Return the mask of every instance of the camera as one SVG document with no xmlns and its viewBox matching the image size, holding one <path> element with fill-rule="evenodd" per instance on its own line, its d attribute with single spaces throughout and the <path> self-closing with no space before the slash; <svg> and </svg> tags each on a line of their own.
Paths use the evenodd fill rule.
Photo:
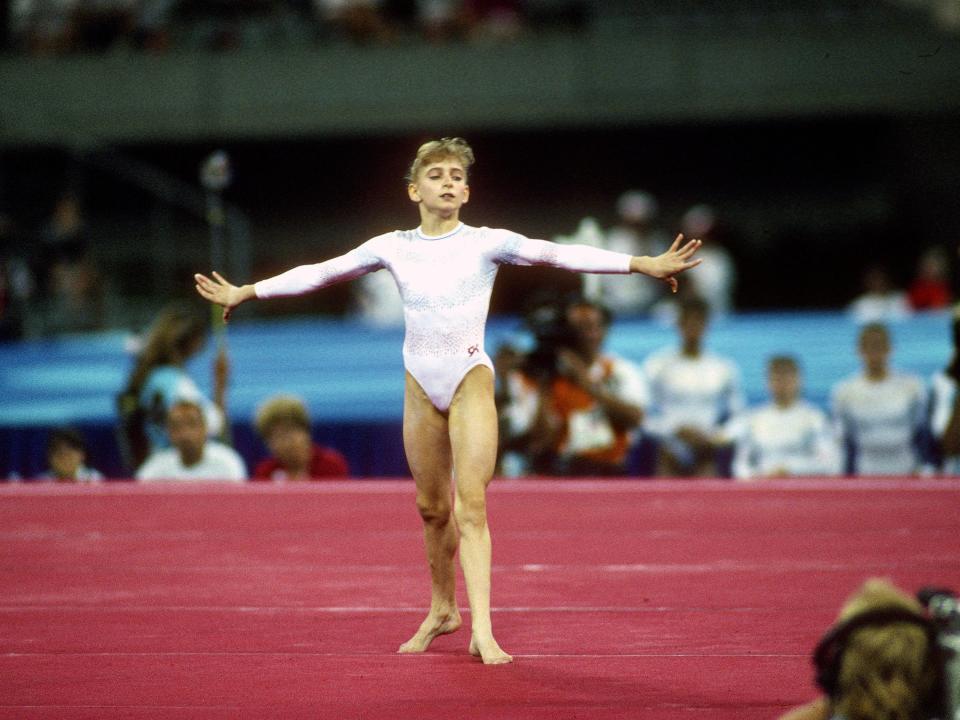
<svg viewBox="0 0 960 720">
<path fill-rule="evenodd" d="M 534 347 L 527 355 L 524 363 L 526 372 L 535 378 L 542 380 L 550 380 L 558 374 L 558 353 L 563 349 L 576 347 L 576 336 L 566 320 L 567 301 L 563 299 L 551 298 L 541 300 L 530 307 L 525 316 L 524 323 L 534 338 Z"/>
<path fill-rule="evenodd" d="M 949 589 L 926 587 L 917 592 L 917 598 L 926 609 L 930 620 L 936 630 L 936 639 L 943 666 L 944 720 L 960 720 L 960 606 L 955 592 Z"/>
</svg>

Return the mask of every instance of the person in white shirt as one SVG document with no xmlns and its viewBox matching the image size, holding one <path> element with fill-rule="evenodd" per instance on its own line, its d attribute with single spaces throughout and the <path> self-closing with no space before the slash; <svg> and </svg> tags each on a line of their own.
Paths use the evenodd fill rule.
<svg viewBox="0 0 960 720">
<path fill-rule="evenodd" d="M 610 250 L 637 255 L 653 255 L 662 252 L 670 243 L 668 236 L 657 225 L 659 207 L 656 199 L 649 193 L 638 190 L 631 190 L 622 194 L 617 200 L 616 207 L 620 222 L 606 232 L 603 246 Z M 596 275 L 601 292 L 598 298 L 618 316 L 628 316 L 648 313 L 657 300 L 663 296 L 661 287 L 652 283 L 633 283 L 611 282 L 609 276 Z"/>
<path fill-rule="evenodd" d="M 891 369 L 889 365 L 891 342 L 887 328 L 883 324 L 870 323 L 860 331 L 858 345 L 863 364 L 863 371 L 840 382 L 833 388 L 831 401 L 832 413 L 841 447 L 847 446 L 852 452 L 853 473 L 857 475 L 913 475 L 920 470 L 920 443 L 926 420 L 926 398 L 923 383 L 918 377 Z"/>
<path fill-rule="evenodd" d="M 235 450 L 219 442 L 208 439 L 203 409 L 198 402 L 189 400 L 174 401 L 168 412 L 166 426 L 172 447 L 153 452 L 136 472 L 136 479 L 142 481 L 169 480 L 208 480 L 242 482 L 248 478 L 244 461 Z"/>
<path fill-rule="evenodd" d="M 888 271 L 882 265 L 872 265 L 865 271 L 863 280 L 864 292 L 849 304 L 848 311 L 855 321 L 861 324 L 902 321 L 909 317 L 912 313 L 907 293 L 895 287 Z"/>
<path fill-rule="evenodd" d="M 695 297 L 685 300 L 680 306 L 677 324 L 681 339 L 681 348 L 670 348 L 659 351 L 647 358 L 642 367 L 650 387 L 652 399 L 651 410 L 645 422 L 645 431 L 658 442 L 657 461 L 657 474 L 662 476 L 699 477 L 720 475 L 718 451 L 729 444 L 723 425 L 744 408 L 745 403 L 740 384 L 740 372 L 731 360 L 706 351 L 703 346 L 710 308 L 704 300 Z"/>
<path fill-rule="evenodd" d="M 97 482 L 104 479 L 102 474 L 97 470 L 87 466 L 87 448 L 82 435 L 78 430 L 69 427 L 54 429 L 48 438 L 47 449 L 47 458 L 49 469 L 40 479 L 51 480 L 58 482 Z"/>
<path fill-rule="evenodd" d="M 215 272 L 212 279 L 196 273 L 197 292 L 223 307 L 225 320 L 236 306 L 253 299 L 301 294 L 385 268 L 395 278 L 404 305 L 405 335 L 403 352 L 406 386 L 403 427 L 406 455 L 417 486 L 417 506 L 424 524 L 424 537 L 431 575 L 431 607 L 417 632 L 397 650 L 402 653 L 423 653 L 437 636 L 456 631 L 463 623 L 456 603 L 454 558 L 458 547 L 471 610 L 472 634 L 467 650 L 488 665 L 512 662 L 493 637 L 490 608 L 491 542 L 486 510 L 486 491 L 496 465 L 498 421 L 494 398 L 493 362 L 484 350 L 484 331 L 493 284 L 500 264 L 551 266 L 581 272 L 642 273 L 664 280 L 675 291 L 677 274 L 700 264 L 693 256 L 701 244 L 695 240 L 683 244 L 680 235 L 666 252 L 656 257 L 638 257 L 585 246 L 566 246 L 525 237 L 507 230 L 464 225 L 458 215 L 471 196 L 467 173 L 474 160 L 473 150 L 462 138 L 444 138 L 422 144 L 408 172 L 407 197 L 419 207 L 420 227 L 378 235 L 342 256 L 316 264 L 301 266 L 257 283 L 235 286 Z"/>
<path fill-rule="evenodd" d="M 747 412 L 732 420 L 730 434 L 735 444 L 733 467 L 734 477 L 739 480 L 752 480 L 769 477 L 810 476 L 836 475 L 840 472 L 841 457 L 832 426 L 825 412 L 800 397 L 801 379 L 797 362 L 792 356 L 775 356 L 768 362 L 768 385 L 772 401 L 759 408 Z"/>
</svg>

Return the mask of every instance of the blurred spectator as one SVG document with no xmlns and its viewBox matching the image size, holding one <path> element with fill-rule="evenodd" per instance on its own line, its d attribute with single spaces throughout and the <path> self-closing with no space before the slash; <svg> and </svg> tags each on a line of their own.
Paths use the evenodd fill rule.
<svg viewBox="0 0 960 720">
<path fill-rule="evenodd" d="M 27 264 L 23 259 L 9 253 L 6 249 L 15 245 L 13 221 L 6 215 L 0 212 L 0 248 L 4 248 L 0 253 L 0 341 L 20 339 L 25 331 L 25 320 L 28 304 L 34 292 L 34 283 L 32 274 Z"/>
<path fill-rule="evenodd" d="M 358 318 L 376 327 L 401 327 L 404 321 L 403 306 L 396 283 L 391 274 L 386 271 L 380 271 L 365 274 L 352 283 L 352 290 L 354 294 L 354 302 Z"/>
<path fill-rule="evenodd" d="M 312 441 L 310 433 L 310 421 L 306 408 L 301 400 L 292 396 L 279 395 L 269 399 L 257 411 L 255 423 L 258 432 L 270 451 L 271 457 L 262 460 L 254 469 L 253 480 L 315 480 L 327 478 L 343 478 L 349 475 L 347 462 L 342 454 L 333 449 L 320 446 Z"/>
<path fill-rule="evenodd" d="M 519 453 L 527 459 L 524 470 L 562 475 L 623 475 L 635 432 L 643 418 L 643 408 L 649 399 L 647 389 L 638 368 L 625 359 L 602 350 L 612 318 L 609 311 L 600 304 L 581 298 L 570 301 L 563 309 L 565 335 L 554 348 L 547 351 L 551 356 L 549 369 L 528 363 L 522 374 L 515 374 L 506 381 L 511 384 L 509 401 L 500 411 L 507 431 L 504 448 Z"/>
<path fill-rule="evenodd" d="M 470 38 L 476 40 L 511 40 L 516 38 L 524 31 L 526 24 L 523 3 L 519 0 L 463 0 L 462 5 L 467 24 L 470 29 Z"/>
<path fill-rule="evenodd" d="M 734 478 L 742 480 L 776 477 L 837 475 L 840 470 L 840 453 L 827 414 L 801 398 L 800 370 L 797 361 L 792 356 L 775 356 L 768 362 L 768 384 L 771 402 L 760 408 L 744 413 L 731 421 L 730 435 L 735 444 L 733 467 Z"/>
<path fill-rule="evenodd" d="M 61 54 L 75 51 L 88 52 L 102 52 L 110 49 L 119 41 L 125 41 L 133 27 L 137 2 L 133 0 L 20 0 L 12 4 L 12 24 L 24 47 L 33 54 Z"/>
<path fill-rule="evenodd" d="M 136 473 L 136 479 L 141 481 L 164 480 L 218 480 L 240 482 L 246 480 L 247 472 L 243 460 L 232 448 L 208 438 L 203 407 L 197 401 L 180 399 L 173 402 L 167 414 L 166 427 L 172 447 L 154 451 Z"/>
<path fill-rule="evenodd" d="M 620 223 L 606 232 L 604 245 L 607 249 L 636 256 L 653 256 L 664 252 L 670 245 L 667 235 L 656 225 L 659 209 L 656 199 L 648 193 L 635 189 L 622 194 L 616 203 Z M 666 286 L 660 283 L 621 281 L 614 276 L 596 275 L 600 288 L 600 300 L 618 315 L 634 315 L 648 312 L 655 302 L 664 294 Z"/>
<path fill-rule="evenodd" d="M 891 344 L 889 332 L 883 324 L 873 323 L 865 326 L 860 332 L 858 346 L 864 370 L 840 382 L 832 389 L 832 412 L 838 436 L 852 454 L 852 472 L 858 475 L 912 475 L 920 470 L 922 440 L 926 418 L 925 391 L 921 380 L 915 376 L 891 370 L 889 363 Z"/>
<path fill-rule="evenodd" d="M 823 636 L 813 654 L 818 684 L 824 694 L 817 700 L 783 714 L 779 720 L 926 720 L 932 718 L 945 718 L 943 676 L 943 657 L 932 644 L 937 642 L 935 629 L 921 604 L 886 580 L 870 579 L 842 606 L 836 624 Z"/>
<path fill-rule="evenodd" d="M 312 0 L 316 17 L 322 34 L 344 37 L 358 44 L 379 43 L 393 39 L 394 31 L 384 16 L 384 0 Z"/>
<path fill-rule="evenodd" d="M 919 260 L 916 275 L 908 290 L 909 304 L 913 310 L 932 310 L 946 308 L 950 302 L 949 266 L 946 252 L 942 246 L 937 246 L 924 251 Z"/>
<path fill-rule="evenodd" d="M 86 465 L 87 459 L 87 448 L 82 434 L 74 428 L 65 427 L 53 430 L 49 436 L 47 444 L 47 454 L 48 472 L 40 478 L 60 482 L 94 482 L 103 480 L 102 474 Z"/>
<path fill-rule="evenodd" d="M 704 299 L 708 304 L 712 313 L 716 315 L 730 312 L 733 308 L 733 296 L 736 283 L 736 268 L 728 249 L 724 246 L 725 241 L 715 210 L 707 204 L 697 204 L 688 209 L 681 218 L 681 231 L 687 239 L 700 239 L 704 243 L 698 254 L 703 261 L 701 265 L 685 279 L 690 286 L 694 294 Z"/>
<path fill-rule="evenodd" d="M 508 342 L 498 347 L 493 359 L 495 370 L 495 403 L 498 410 L 500 444 L 497 473 L 509 477 L 517 477 L 529 473 L 533 466 L 531 458 L 545 451 L 545 447 L 531 448 L 527 445 L 526 430 L 541 407 L 539 386 L 535 379 L 524 371 L 525 355 Z"/>
<path fill-rule="evenodd" d="M 933 376 L 931 383 L 931 410 L 930 417 L 931 433 L 938 447 L 941 470 L 945 475 L 960 475 L 960 394 L 957 389 L 960 382 L 960 316 L 955 309 L 952 325 L 952 333 L 953 355 L 947 367 Z"/>
<path fill-rule="evenodd" d="M 135 47 L 148 51 L 161 52 L 170 48 L 170 37 L 169 26 L 174 9 L 179 4 L 179 0 L 142 0 L 134 25 L 133 40 Z"/>
<path fill-rule="evenodd" d="M 648 433 L 658 441 L 657 474 L 663 476 L 718 476 L 723 470 L 718 453 L 729 444 L 722 430 L 723 424 L 742 411 L 745 403 L 740 386 L 740 372 L 732 361 L 704 350 L 704 341 L 711 308 L 705 300 L 698 298 L 687 298 L 680 305 L 677 323 L 681 347 L 661 350 L 651 355 L 642 366 L 651 389 L 652 405 L 645 426 Z"/>
<path fill-rule="evenodd" d="M 864 292 L 851 303 L 848 310 L 856 322 L 863 324 L 904 320 L 911 312 L 907 294 L 895 288 L 887 269 L 880 265 L 872 265 L 866 270 L 863 280 Z"/>
<path fill-rule="evenodd" d="M 59 196 L 41 239 L 37 273 L 41 291 L 47 302 L 46 329 L 55 332 L 64 332 L 99 329 L 104 323 L 104 295 L 102 279 L 93 261 L 86 234 L 82 207 L 78 195 L 71 190 Z"/>
<path fill-rule="evenodd" d="M 418 0 L 416 3 L 420 28 L 426 40 L 435 42 L 463 38 L 468 34 L 469 19 L 465 14 L 460 0 Z"/>
<path fill-rule="evenodd" d="M 206 399 L 185 368 L 186 362 L 203 348 L 208 332 L 208 318 L 192 306 L 175 304 L 166 308 L 156 320 L 137 359 L 126 386 L 118 398 L 121 443 L 129 467 L 137 468 L 149 453 L 170 446 L 166 431 L 166 419 L 169 408 L 178 400 L 187 400 L 198 403 L 203 409 L 206 427 L 211 436 L 223 436 L 226 430 L 225 413 L 225 395 L 229 372 L 229 363 L 225 349 L 221 347 L 213 363 L 214 387 L 213 401 Z"/>
<path fill-rule="evenodd" d="M 71 15 L 79 0 L 20 0 L 11 5 L 12 18 L 11 23 L 13 33 L 19 40 L 20 45 L 31 54 L 59 54 L 72 50 L 74 45 L 74 36 Z"/>
</svg>

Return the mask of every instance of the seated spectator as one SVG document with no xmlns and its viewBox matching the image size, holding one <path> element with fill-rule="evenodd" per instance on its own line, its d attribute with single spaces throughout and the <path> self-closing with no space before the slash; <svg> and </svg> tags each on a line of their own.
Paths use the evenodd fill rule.
<svg viewBox="0 0 960 720">
<path fill-rule="evenodd" d="M 947 367 L 933 376 L 931 383 L 931 411 L 930 416 L 931 434 L 938 447 L 941 470 L 945 475 L 960 475 L 960 393 L 957 392 L 960 381 L 960 316 L 955 312 L 952 324 L 953 357 Z"/>
<path fill-rule="evenodd" d="M 800 398 L 800 373 L 796 360 L 789 356 L 775 356 L 768 363 L 768 385 L 772 402 L 732 420 L 730 434 L 735 444 L 733 467 L 734 477 L 740 480 L 750 480 L 769 477 L 810 476 L 836 475 L 840 469 L 840 453 L 827 414 Z"/>
<path fill-rule="evenodd" d="M 103 480 L 102 474 L 86 465 L 87 459 L 87 448 L 82 434 L 74 428 L 65 427 L 53 430 L 48 438 L 46 455 L 49 471 L 40 478 L 59 482 L 94 482 Z"/>
<path fill-rule="evenodd" d="M 261 406 L 256 415 L 255 422 L 257 430 L 272 455 L 258 463 L 253 474 L 253 480 L 316 480 L 328 478 L 343 478 L 349 475 L 348 465 L 344 457 L 337 451 L 314 443 L 311 438 L 309 417 L 303 402 L 296 397 L 279 395 L 270 399 Z"/>
<path fill-rule="evenodd" d="M 949 304 L 951 296 L 949 278 L 949 268 L 946 251 L 940 246 L 936 246 L 924 252 L 919 261 L 916 275 L 908 290 L 908 297 L 910 305 L 913 310 L 933 310 L 946 308 Z"/>
<path fill-rule="evenodd" d="M 649 435 L 658 441 L 657 475 L 674 477 L 716 476 L 724 473 L 719 452 L 729 444 L 722 425 L 742 411 L 745 403 L 740 386 L 740 373 L 733 361 L 707 351 L 703 342 L 711 309 L 704 300 L 694 297 L 684 300 L 679 309 L 677 324 L 681 342 L 679 348 L 668 348 L 652 354 L 641 367 L 650 385 L 652 403 L 645 427 Z"/>
<path fill-rule="evenodd" d="M 864 292 L 851 303 L 848 310 L 855 321 L 862 324 L 903 320 L 912 313 L 906 293 L 896 288 L 887 270 L 878 264 L 867 269 L 863 281 Z"/>
<path fill-rule="evenodd" d="M 187 362 L 203 348 L 208 332 L 208 316 L 188 305 L 176 303 L 165 308 L 151 329 L 123 391 L 118 397 L 121 444 L 129 468 L 139 467 L 150 453 L 171 446 L 166 431 L 166 420 L 169 409 L 176 400 L 188 400 L 198 403 L 203 409 L 206 427 L 211 437 L 222 437 L 226 430 L 224 407 L 229 368 L 226 352 L 221 348 L 213 363 L 214 391 L 212 400 L 206 398 L 185 368 Z"/>
<path fill-rule="evenodd" d="M 628 454 L 643 416 L 643 406 L 648 402 L 648 392 L 638 368 L 625 359 L 603 350 L 611 319 L 610 311 L 596 303 L 579 297 L 565 305 L 563 312 L 564 339 L 550 351 L 552 367 L 541 373 L 528 366 L 524 375 L 512 377 L 511 400 L 500 410 L 508 430 L 503 448 L 526 455 L 529 470 L 560 475 L 621 475 L 625 473 Z"/>
<path fill-rule="evenodd" d="M 166 426 L 172 447 L 155 451 L 137 471 L 135 478 L 142 481 L 165 480 L 216 480 L 241 482 L 247 479 L 247 471 L 243 460 L 232 448 L 208 438 L 203 408 L 196 400 L 176 400 L 168 410 Z"/>
<path fill-rule="evenodd" d="M 930 645 L 936 642 L 936 634 L 921 604 L 885 580 L 873 579 L 865 583 L 844 605 L 835 624 L 821 640 L 814 653 L 818 684 L 824 693 L 819 699 L 782 715 L 780 720 L 874 720 L 883 719 L 922 720 L 947 717 L 943 707 L 943 668 L 940 656 Z"/>
<path fill-rule="evenodd" d="M 889 362 L 892 341 L 885 325 L 875 323 L 865 326 L 860 332 L 858 344 L 864 370 L 840 382 L 832 389 L 832 412 L 838 439 L 852 454 L 852 472 L 857 475 L 914 475 L 920 470 L 922 441 L 926 418 L 926 398 L 922 381 L 917 377 L 891 369 Z"/>
</svg>

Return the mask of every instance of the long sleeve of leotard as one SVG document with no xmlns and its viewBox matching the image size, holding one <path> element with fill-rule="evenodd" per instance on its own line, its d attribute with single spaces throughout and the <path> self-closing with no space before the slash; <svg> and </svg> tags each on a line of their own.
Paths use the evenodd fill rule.
<svg viewBox="0 0 960 720">
<path fill-rule="evenodd" d="M 499 249 L 495 259 L 499 263 L 525 266 L 544 265 L 580 272 L 615 274 L 629 274 L 630 270 L 631 255 L 579 244 L 569 245 L 527 238 L 521 235 L 510 233 Z"/>
<path fill-rule="evenodd" d="M 273 277 L 256 282 L 254 286 L 255 296 L 259 299 L 305 294 L 333 284 L 355 278 L 383 267 L 380 257 L 369 248 L 369 241 L 345 254 L 320 263 L 299 266 Z"/>
</svg>

